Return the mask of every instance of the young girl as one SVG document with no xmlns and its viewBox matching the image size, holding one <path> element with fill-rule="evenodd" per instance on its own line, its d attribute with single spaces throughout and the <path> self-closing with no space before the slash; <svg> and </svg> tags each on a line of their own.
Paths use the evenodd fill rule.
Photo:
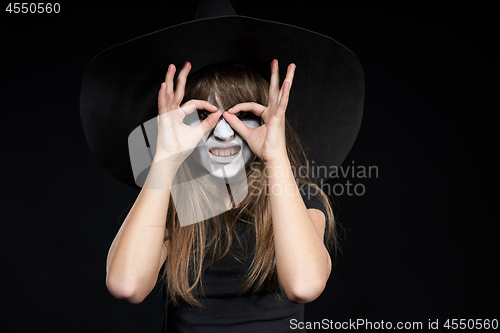
<svg viewBox="0 0 500 333">
<path fill-rule="evenodd" d="M 111 245 L 107 263 L 107 287 L 116 298 L 133 303 L 140 303 L 153 289 L 163 268 L 161 283 L 165 283 L 165 330 L 169 332 L 263 332 L 290 332 L 290 320 L 303 321 L 303 304 L 315 300 L 323 291 L 331 270 L 331 262 L 327 246 L 335 243 L 334 219 L 327 197 L 304 172 L 295 172 L 306 163 L 305 151 L 285 116 L 295 70 L 295 64 L 289 65 L 283 85 L 279 87 L 278 60 L 272 60 L 270 84 L 254 71 L 241 66 L 221 64 L 205 68 L 188 77 L 192 65 L 186 63 L 179 73 L 174 87 L 175 66 L 170 65 L 158 95 L 159 123 L 156 155 L 144 186 Z M 182 223 L 179 211 L 190 212 L 204 209 L 204 205 L 220 200 L 205 185 L 183 192 L 184 200 L 172 200 L 171 184 L 198 177 L 192 169 L 195 164 L 215 177 L 224 180 L 230 193 L 229 210 L 200 222 L 187 225 Z M 243 171 L 249 192 L 239 201 L 231 185 Z M 199 114 L 201 124 L 186 124 L 184 119 L 196 109 Z M 168 186 L 155 186 L 162 180 Z"/>
</svg>

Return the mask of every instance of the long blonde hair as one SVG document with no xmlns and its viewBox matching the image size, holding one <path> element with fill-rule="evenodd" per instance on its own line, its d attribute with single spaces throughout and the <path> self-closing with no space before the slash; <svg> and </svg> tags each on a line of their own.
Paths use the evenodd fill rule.
<svg viewBox="0 0 500 333">
<path fill-rule="evenodd" d="M 164 268 L 163 276 L 171 302 L 176 305 L 183 301 L 194 306 L 201 306 L 196 291 L 201 290 L 203 273 L 206 268 L 218 261 L 229 252 L 233 242 L 239 241 L 235 228 L 237 219 L 250 224 L 255 233 L 255 244 L 254 255 L 248 268 L 242 286 L 241 294 L 252 293 L 263 287 L 272 292 L 278 292 L 280 288 L 276 270 L 274 240 L 269 196 L 266 190 L 267 181 L 264 171 L 264 163 L 257 157 L 250 167 L 246 167 L 248 187 L 248 196 L 234 208 L 222 214 L 198 223 L 181 227 L 173 202 L 170 200 L 166 225 L 168 237 L 165 238 L 168 254 Z M 219 64 L 202 69 L 189 77 L 186 87 L 184 101 L 195 99 L 216 101 L 217 108 L 226 110 L 238 103 L 251 102 L 267 105 L 269 85 L 259 74 L 243 66 Z M 336 251 L 338 245 L 334 217 L 328 198 L 307 173 L 300 172 L 295 175 L 298 185 L 310 186 L 319 193 L 322 202 L 326 209 L 325 243 L 330 250 Z M 298 136 L 291 126 L 288 120 L 285 120 L 287 153 L 292 167 L 295 171 L 307 164 L 306 150 Z M 185 189 L 188 200 L 183 200 L 183 210 L 194 211 L 199 208 L 198 202 L 211 200 L 199 188 Z M 193 176 L 184 162 L 176 177 L 188 179 Z"/>
</svg>

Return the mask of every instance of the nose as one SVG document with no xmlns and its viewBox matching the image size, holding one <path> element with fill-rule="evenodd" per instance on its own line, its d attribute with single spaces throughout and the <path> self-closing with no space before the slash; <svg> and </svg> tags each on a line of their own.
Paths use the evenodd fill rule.
<svg viewBox="0 0 500 333">
<path fill-rule="evenodd" d="M 215 126 L 214 131 L 213 133 L 215 138 L 219 141 L 226 142 L 228 142 L 234 139 L 235 135 L 234 131 L 227 121 L 221 116 L 221 118 L 217 125 Z"/>
</svg>

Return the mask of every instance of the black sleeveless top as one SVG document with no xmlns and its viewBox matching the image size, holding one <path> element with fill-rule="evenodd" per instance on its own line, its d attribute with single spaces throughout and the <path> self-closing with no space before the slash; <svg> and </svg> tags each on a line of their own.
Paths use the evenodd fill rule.
<svg viewBox="0 0 500 333">
<path fill-rule="evenodd" d="M 266 292 L 264 288 L 260 288 L 254 295 L 241 296 L 241 283 L 250 262 L 255 242 L 255 236 L 251 224 L 241 221 L 237 221 L 236 229 L 241 242 L 234 241 L 230 252 L 220 260 L 205 270 L 203 277 L 203 285 L 204 297 L 198 299 L 203 307 L 198 308 L 182 302 L 179 306 L 173 306 L 168 300 L 168 295 L 165 287 L 162 287 L 164 309 L 163 326 L 163 333 L 222 333 L 226 332 L 237 333 L 258 333 L 305 332 L 305 330 L 291 329 L 291 320 L 295 319 L 298 323 L 304 321 L 304 304 L 295 304 L 289 301 L 284 293 L 276 294 Z M 321 210 L 326 215 L 325 208 L 317 195 L 309 195 L 302 195 L 307 208 L 313 208 Z"/>
</svg>

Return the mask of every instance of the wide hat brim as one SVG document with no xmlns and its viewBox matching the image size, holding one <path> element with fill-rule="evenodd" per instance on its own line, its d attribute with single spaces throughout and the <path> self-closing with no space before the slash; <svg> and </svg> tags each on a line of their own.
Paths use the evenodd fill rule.
<svg viewBox="0 0 500 333">
<path fill-rule="evenodd" d="M 332 38 L 294 26 L 242 16 L 228 16 L 197 20 L 164 29 L 129 41 L 105 50 L 96 56 L 86 70 L 82 84 L 80 106 L 83 128 L 90 148 L 101 164 L 113 177 L 126 184 L 136 187 L 128 150 L 128 136 L 134 129 L 158 114 L 157 103 L 158 92 L 169 64 L 174 64 L 178 67 L 189 61 L 192 65 L 192 73 L 207 65 L 223 62 L 235 62 L 249 67 L 260 73 L 266 80 L 270 78 L 270 63 L 272 59 L 279 59 L 281 82 L 285 76 L 287 65 L 293 62 L 297 66 L 286 115 L 309 147 L 310 165 L 332 167 L 341 165 L 354 143 L 361 123 L 364 98 L 364 80 L 361 64 L 352 52 Z"/>
</svg>

